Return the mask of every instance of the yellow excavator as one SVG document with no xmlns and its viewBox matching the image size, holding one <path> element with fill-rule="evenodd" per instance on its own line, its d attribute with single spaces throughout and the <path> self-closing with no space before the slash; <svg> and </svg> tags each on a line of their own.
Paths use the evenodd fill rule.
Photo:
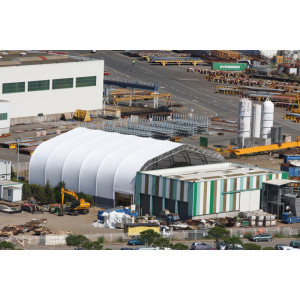
<svg viewBox="0 0 300 300">
<path fill-rule="evenodd" d="M 80 201 L 78 195 L 73 191 L 62 187 L 61 190 L 62 199 L 60 212 L 59 215 L 62 216 L 65 214 L 66 211 L 67 214 L 71 214 L 77 216 L 80 212 L 81 214 L 85 214 L 89 213 L 90 203 L 86 202 L 85 199 L 81 198 Z M 65 193 L 70 195 L 74 197 L 77 200 L 73 201 L 72 202 L 71 207 L 69 208 L 65 211 L 63 205 L 64 203 L 64 199 Z"/>
</svg>

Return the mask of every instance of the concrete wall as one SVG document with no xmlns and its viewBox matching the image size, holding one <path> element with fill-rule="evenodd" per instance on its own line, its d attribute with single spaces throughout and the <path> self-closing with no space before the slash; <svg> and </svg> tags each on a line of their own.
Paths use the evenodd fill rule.
<svg viewBox="0 0 300 300">
<path fill-rule="evenodd" d="M 36 117 L 41 113 L 45 115 L 52 114 L 58 114 L 68 112 L 75 112 L 76 109 L 89 110 L 95 110 L 102 109 L 103 89 L 104 61 L 97 60 L 93 61 L 81 61 L 75 62 L 17 66 L 0 67 L 0 99 L 11 101 L 11 118 L 18 118 L 34 116 Z M 14 82 L 25 82 L 25 92 L 5 94 L 2 93 L 2 83 L 12 83 Z M 39 80 L 50 80 L 50 89 L 45 91 L 36 91 L 28 92 L 28 81 L 37 81 Z M 72 88 L 52 90 L 52 79 L 61 79 L 64 78 L 74 78 L 74 84 Z M 76 88 L 76 77 L 84 77 L 86 76 L 97 76 L 96 86 L 88 87 L 80 87 Z"/>
</svg>

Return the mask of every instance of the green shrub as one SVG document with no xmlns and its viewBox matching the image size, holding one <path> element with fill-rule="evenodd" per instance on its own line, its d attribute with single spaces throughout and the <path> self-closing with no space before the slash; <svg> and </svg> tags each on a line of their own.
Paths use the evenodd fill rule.
<svg viewBox="0 0 300 300">
<path fill-rule="evenodd" d="M 89 241 L 88 238 L 82 235 L 70 234 L 66 237 L 66 242 L 68 246 L 74 246 L 78 247 L 82 246 L 85 242 Z"/>
<path fill-rule="evenodd" d="M 265 247 L 261 250 L 275 250 L 275 248 L 271 247 Z"/>
<path fill-rule="evenodd" d="M 281 232 L 276 232 L 278 233 L 274 233 L 274 237 L 277 238 L 282 238 L 287 237 Z"/>
<path fill-rule="evenodd" d="M 249 241 L 253 236 L 253 234 L 249 232 L 245 232 L 244 234 L 244 238 L 248 239 Z"/>
<path fill-rule="evenodd" d="M 118 237 L 115 241 L 118 243 L 123 243 L 124 241 L 123 237 Z"/>
<path fill-rule="evenodd" d="M 170 248 L 173 250 L 188 250 L 189 247 L 186 245 L 182 243 L 178 243 L 174 244 L 170 244 Z"/>
<path fill-rule="evenodd" d="M 14 246 L 11 242 L 3 241 L 1 242 L 0 243 L 0 250 L 15 250 L 15 247 Z"/>
<path fill-rule="evenodd" d="M 243 244 L 243 249 L 246 250 L 261 250 L 261 246 L 256 244 L 250 243 L 247 243 Z"/>
</svg>

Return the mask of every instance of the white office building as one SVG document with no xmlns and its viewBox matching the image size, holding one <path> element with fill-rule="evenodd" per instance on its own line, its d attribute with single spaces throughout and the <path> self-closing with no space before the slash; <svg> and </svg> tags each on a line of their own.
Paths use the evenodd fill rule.
<svg viewBox="0 0 300 300">
<path fill-rule="evenodd" d="M 0 52 L 2 58 L 0 61 L 0 99 L 10 101 L 10 112 L 11 124 L 58 119 L 62 113 L 72 113 L 77 109 L 93 111 L 102 110 L 103 90 L 104 60 L 101 60 L 71 57 L 64 55 L 59 55 L 36 53 L 25 53 L 27 54 L 12 52 Z"/>
</svg>

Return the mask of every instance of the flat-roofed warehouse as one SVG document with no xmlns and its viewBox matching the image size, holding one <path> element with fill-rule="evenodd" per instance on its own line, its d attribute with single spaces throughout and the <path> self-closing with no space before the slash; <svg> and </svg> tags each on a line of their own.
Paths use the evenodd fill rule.
<svg viewBox="0 0 300 300">
<path fill-rule="evenodd" d="M 103 91 L 104 61 L 82 57 L 72 57 L 65 55 L 58 55 L 46 53 L 34 53 L 18 51 L 12 52 L 8 52 L 0 51 L 0 99 L 10 101 L 10 112 L 11 124 L 58 119 L 62 113 L 67 113 L 74 112 L 78 109 L 94 111 L 102 109 Z"/>
<path fill-rule="evenodd" d="M 288 179 L 288 173 L 279 171 L 261 168 L 254 166 L 231 163 L 219 163 L 206 165 L 164 169 L 158 170 L 138 172 L 136 179 L 136 204 L 138 209 L 143 214 L 158 215 L 162 209 L 167 209 L 173 213 L 178 213 L 181 219 L 193 218 L 195 219 L 207 216 L 212 217 L 237 216 L 239 211 L 252 211 L 260 209 L 263 183 L 272 179 Z"/>
<path fill-rule="evenodd" d="M 148 170 L 178 166 L 195 165 L 220 162 L 225 160 L 219 153 L 202 148 L 149 138 L 144 138 L 131 135 L 127 135 L 83 128 L 78 128 L 44 142 L 36 148 L 30 160 L 29 175 L 29 182 L 34 184 L 45 185 L 48 180 L 51 186 L 55 186 L 61 181 L 66 182 L 66 187 L 76 192 L 82 192 L 94 196 L 96 206 L 113 207 L 128 201 L 127 204 L 134 204 L 135 185 L 136 172 L 143 170 Z"/>
</svg>

